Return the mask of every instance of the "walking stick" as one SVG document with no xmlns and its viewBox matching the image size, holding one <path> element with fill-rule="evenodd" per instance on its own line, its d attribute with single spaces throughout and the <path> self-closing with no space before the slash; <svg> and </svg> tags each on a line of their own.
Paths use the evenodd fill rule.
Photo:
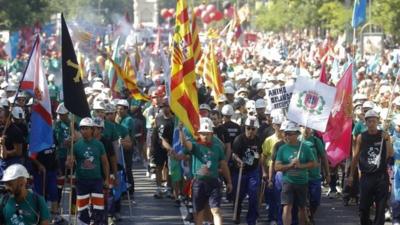
<svg viewBox="0 0 400 225">
<path fill-rule="evenodd" d="M 264 179 L 262 179 L 261 185 L 261 189 L 259 193 L 258 204 L 258 209 L 260 208 L 262 204 L 265 191 L 266 185 L 266 183 Z"/>
<path fill-rule="evenodd" d="M 124 152 L 121 142 L 121 138 L 119 138 L 118 141 L 121 157 L 122 162 L 123 166 L 123 170 L 125 171 L 125 179 L 127 182 L 127 176 L 126 172 L 127 173 L 126 169 L 125 160 Z M 127 193 L 129 205 L 129 213 L 131 219 L 132 217 L 132 212 L 131 199 L 129 190 L 127 190 Z M 130 172 L 132 172 L 131 170 Z"/>
<path fill-rule="evenodd" d="M 237 187 L 236 194 L 234 209 L 233 220 L 237 219 L 236 218 L 237 210 L 238 210 L 239 198 L 241 182 L 243 169 L 243 166 L 241 166 L 239 172 Z"/>
</svg>

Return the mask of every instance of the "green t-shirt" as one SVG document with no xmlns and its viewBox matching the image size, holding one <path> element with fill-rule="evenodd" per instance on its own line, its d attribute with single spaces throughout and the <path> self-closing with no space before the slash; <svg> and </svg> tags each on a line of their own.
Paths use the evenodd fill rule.
<svg viewBox="0 0 400 225">
<path fill-rule="evenodd" d="M 120 126 L 121 125 L 127 129 L 130 136 L 132 139 L 134 136 L 133 130 L 134 126 L 134 123 L 133 118 L 129 116 L 125 116 L 120 122 Z"/>
<path fill-rule="evenodd" d="M 119 136 L 118 135 L 117 129 L 115 124 L 107 120 L 104 121 L 104 125 L 103 134 L 102 132 L 103 137 L 111 141 L 112 142 L 118 140 Z"/>
<path fill-rule="evenodd" d="M 70 129 L 69 124 L 66 123 L 60 120 L 59 120 L 55 122 L 54 131 L 57 144 L 56 149 L 56 153 L 58 158 L 66 158 L 67 156 L 68 149 L 67 148 L 64 144 L 64 141 L 70 138 Z"/>
<path fill-rule="evenodd" d="M 352 133 L 352 135 L 357 137 L 360 134 L 366 131 L 367 129 L 367 128 L 366 124 L 362 121 L 359 121 L 355 123 Z"/>
<path fill-rule="evenodd" d="M 45 201 L 42 196 L 34 196 L 35 194 L 28 190 L 28 194 L 25 200 L 17 204 L 15 198 L 11 195 L 3 209 L 3 213 L 6 225 L 25 225 L 38 224 L 42 221 L 49 220 L 50 218 L 50 214 Z M 37 214 L 41 214 L 38 219 Z"/>
<path fill-rule="evenodd" d="M 208 147 L 204 145 L 199 144 L 193 140 L 192 143 L 193 147 L 191 152 L 187 152 L 186 148 L 184 153 L 191 153 L 192 157 L 192 170 L 195 177 L 199 179 L 218 178 L 218 173 L 219 163 L 221 160 L 225 160 L 225 156 L 224 149 L 222 142 L 220 141 L 214 135 L 211 147 Z"/>
<path fill-rule="evenodd" d="M 128 134 L 128 129 L 123 126 L 119 124 L 115 123 L 116 131 L 117 131 L 117 135 L 118 137 L 125 138 L 129 133 Z"/>
<path fill-rule="evenodd" d="M 73 147 L 74 154 L 76 161 L 76 179 L 98 179 L 102 178 L 102 171 L 101 158 L 105 153 L 105 149 L 103 144 L 99 141 L 95 139 L 85 140 L 81 137 Z"/>
<path fill-rule="evenodd" d="M 49 83 L 48 87 L 49 95 L 52 100 L 56 100 L 58 101 L 59 99 L 60 91 L 58 86 L 57 86 L 53 83 Z"/>
<path fill-rule="evenodd" d="M 300 141 L 297 145 L 283 144 L 278 150 L 276 161 L 280 162 L 284 165 L 287 165 L 291 163 L 292 159 L 296 158 L 298 154 L 298 150 L 300 149 Z M 283 181 L 294 184 L 308 184 L 308 169 L 303 169 L 293 168 L 284 172 L 283 173 Z M 315 160 L 314 156 L 311 150 L 307 145 L 303 144 L 301 150 L 299 160 L 301 164 L 304 164 Z"/>
<path fill-rule="evenodd" d="M 315 159 L 319 162 L 321 161 L 319 159 L 326 154 L 325 152 L 325 148 L 323 142 L 318 138 L 314 136 L 311 136 L 309 137 L 302 143 L 310 147 L 312 151 L 312 153 Z M 308 174 L 309 176 L 309 180 L 313 180 L 320 179 L 322 178 L 321 173 L 321 167 L 320 166 L 310 169 Z"/>
</svg>

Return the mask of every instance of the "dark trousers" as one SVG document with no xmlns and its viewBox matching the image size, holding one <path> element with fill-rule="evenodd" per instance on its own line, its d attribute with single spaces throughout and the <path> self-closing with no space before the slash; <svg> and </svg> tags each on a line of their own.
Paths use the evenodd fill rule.
<svg viewBox="0 0 400 225">
<path fill-rule="evenodd" d="M 248 203 L 248 207 L 249 207 L 246 219 L 248 225 L 255 225 L 258 217 L 259 217 L 258 206 L 258 190 L 260 182 L 259 170 L 258 169 L 242 174 L 240 186 L 238 209 L 238 216 L 241 212 L 241 204 L 247 194 L 249 197 Z M 238 174 L 234 174 L 233 179 L 233 185 L 234 189 L 233 193 L 236 193 L 236 190 L 238 182 Z"/>
<path fill-rule="evenodd" d="M 133 149 L 125 150 L 124 148 L 124 152 L 125 168 L 126 166 L 125 170 L 128 183 L 132 186 L 128 189 L 133 191 L 134 189 L 134 180 L 132 171 L 132 167 L 133 161 L 132 163 L 133 157 Z"/>
<path fill-rule="evenodd" d="M 360 179 L 360 203 L 359 208 L 361 225 L 372 225 L 370 224 L 379 225 L 383 225 L 385 222 L 385 209 L 387 201 L 389 188 L 389 184 L 388 175 L 385 173 L 370 174 L 372 175 L 363 174 Z M 370 209 L 373 203 L 375 203 L 376 210 L 375 214 L 375 218 L 374 222 L 370 221 Z"/>
<path fill-rule="evenodd" d="M 103 179 L 86 179 L 78 180 L 77 178 L 76 183 L 77 200 L 78 212 L 78 225 L 87 225 L 85 224 L 94 225 L 102 225 L 106 224 L 106 212 L 104 208 Z"/>
</svg>

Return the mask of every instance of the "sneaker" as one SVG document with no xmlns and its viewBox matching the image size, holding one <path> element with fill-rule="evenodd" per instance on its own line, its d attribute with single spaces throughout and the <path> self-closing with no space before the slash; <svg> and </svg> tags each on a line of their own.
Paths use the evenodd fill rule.
<svg viewBox="0 0 400 225">
<path fill-rule="evenodd" d="M 175 200 L 175 202 L 174 206 L 176 207 L 180 207 L 181 205 L 181 201 L 179 200 Z"/>
<path fill-rule="evenodd" d="M 385 213 L 385 221 L 390 221 L 392 217 L 390 210 L 387 210 Z"/>
<path fill-rule="evenodd" d="M 159 190 L 158 189 L 154 195 L 153 194 L 154 198 L 159 199 L 163 198 L 163 195 L 161 191 Z"/>
<path fill-rule="evenodd" d="M 151 180 L 155 180 L 156 178 L 156 176 L 153 172 L 150 177 Z"/>
<path fill-rule="evenodd" d="M 52 220 L 51 224 L 56 225 L 60 225 L 65 223 L 66 221 L 62 216 L 58 215 L 54 215 L 53 219 Z"/>
<path fill-rule="evenodd" d="M 194 218 L 193 213 L 188 213 L 186 217 L 185 216 L 184 220 L 189 222 L 192 223 L 194 222 Z"/>
<path fill-rule="evenodd" d="M 116 223 L 114 217 L 110 216 L 108 218 L 108 225 L 116 225 Z"/>
<path fill-rule="evenodd" d="M 150 177 L 150 172 L 147 171 L 146 173 L 146 177 Z"/>
</svg>

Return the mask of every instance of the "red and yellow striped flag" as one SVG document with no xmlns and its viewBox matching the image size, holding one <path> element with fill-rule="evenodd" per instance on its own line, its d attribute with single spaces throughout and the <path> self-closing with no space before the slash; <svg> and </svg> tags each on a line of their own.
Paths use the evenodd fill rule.
<svg viewBox="0 0 400 225">
<path fill-rule="evenodd" d="M 203 78 L 206 86 L 211 88 L 213 90 L 214 94 L 214 98 L 215 102 L 218 102 L 218 98 L 222 95 L 224 94 L 224 89 L 223 85 L 222 80 L 218 66 L 218 64 L 214 50 L 214 46 L 212 42 L 212 40 L 209 44 L 209 48 L 205 63 L 205 70 L 203 74 Z"/>
<path fill-rule="evenodd" d="M 196 16 L 194 12 L 193 10 L 192 17 L 192 22 L 191 26 L 193 42 L 193 54 L 195 62 L 196 65 L 200 60 L 202 56 L 202 52 L 201 45 L 198 33 L 199 33 L 196 21 Z"/>
<path fill-rule="evenodd" d="M 171 93 L 170 100 L 170 108 L 189 131 L 194 135 L 196 134 L 199 127 L 199 109 L 196 83 L 195 64 L 192 46 L 192 38 L 190 30 L 190 25 L 186 0 L 177 0 L 175 30 L 173 38 L 172 59 L 172 67 L 170 81 L 170 89 Z"/>
<path fill-rule="evenodd" d="M 131 59 L 130 61 L 129 56 L 126 56 L 123 69 L 116 63 L 110 57 L 109 59 L 112 64 L 114 68 L 115 72 L 120 79 L 122 79 L 126 87 L 129 91 L 130 92 L 132 97 L 137 100 L 149 101 L 150 97 L 145 94 L 142 93 L 139 89 L 134 78 L 135 76 L 135 72 L 131 64 Z"/>
</svg>

